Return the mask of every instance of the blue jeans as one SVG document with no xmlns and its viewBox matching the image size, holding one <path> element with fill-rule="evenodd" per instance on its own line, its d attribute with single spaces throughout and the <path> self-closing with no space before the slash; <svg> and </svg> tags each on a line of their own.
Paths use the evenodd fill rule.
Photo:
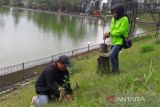
<svg viewBox="0 0 160 107">
<path fill-rule="evenodd" d="M 114 45 L 113 47 L 112 45 L 110 52 L 109 57 L 111 64 L 112 72 L 119 72 L 119 64 L 118 55 L 121 50 L 123 47 L 122 45 Z"/>
<path fill-rule="evenodd" d="M 38 107 L 42 107 L 41 106 L 48 103 L 49 99 L 47 95 L 37 95 L 37 99 L 36 103 L 38 104 Z"/>
</svg>

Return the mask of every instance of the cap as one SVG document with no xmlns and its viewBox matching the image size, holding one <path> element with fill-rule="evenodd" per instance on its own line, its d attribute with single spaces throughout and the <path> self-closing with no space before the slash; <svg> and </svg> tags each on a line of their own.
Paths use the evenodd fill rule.
<svg viewBox="0 0 160 107">
<path fill-rule="evenodd" d="M 60 57 L 59 55 L 59 61 L 60 61 L 67 67 L 69 67 L 70 66 L 69 57 L 65 55 L 61 55 Z"/>
</svg>

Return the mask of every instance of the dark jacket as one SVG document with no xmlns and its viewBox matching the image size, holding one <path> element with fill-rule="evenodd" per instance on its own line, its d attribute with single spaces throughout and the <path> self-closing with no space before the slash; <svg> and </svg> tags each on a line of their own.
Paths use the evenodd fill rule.
<svg viewBox="0 0 160 107">
<path fill-rule="evenodd" d="M 67 69 L 64 71 L 60 71 L 57 66 L 57 64 L 56 62 L 53 66 L 53 64 L 47 65 L 49 66 L 45 69 L 44 70 L 40 75 L 37 80 L 35 85 L 35 89 L 37 94 L 46 95 L 50 98 L 54 95 L 54 96 L 59 97 L 59 92 L 58 88 L 61 86 L 63 86 L 65 88 L 66 94 L 70 94 L 72 90 L 71 89 L 69 79 L 69 74 Z"/>
</svg>

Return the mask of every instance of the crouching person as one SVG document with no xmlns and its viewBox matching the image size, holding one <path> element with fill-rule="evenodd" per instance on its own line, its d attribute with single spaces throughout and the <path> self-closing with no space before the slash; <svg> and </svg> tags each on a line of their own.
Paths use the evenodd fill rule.
<svg viewBox="0 0 160 107">
<path fill-rule="evenodd" d="M 54 63 L 52 63 L 46 67 L 42 73 L 41 73 L 36 82 L 35 87 L 36 92 L 37 96 L 34 96 L 32 99 L 31 106 L 37 104 L 39 106 L 44 105 L 42 104 L 47 104 L 50 100 L 55 99 L 60 99 L 66 98 L 67 100 L 71 100 L 72 98 L 71 94 L 72 90 L 70 86 L 69 76 L 69 72 L 68 72 L 67 68 L 70 64 L 69 59 L 66 55 L 61 55 L 63 56 L 60 56 L 58 61 Z"/>
</svg>

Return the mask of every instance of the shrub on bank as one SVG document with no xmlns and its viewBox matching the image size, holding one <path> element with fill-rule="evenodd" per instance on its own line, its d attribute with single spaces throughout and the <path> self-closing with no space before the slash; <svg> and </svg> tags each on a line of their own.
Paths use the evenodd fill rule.
<svg viewBox="0 0 160 107">
<path fill-rule="evenodd" d="M 150 52 L 154 50 L 154 46 L 152 45 L 143 45 L 140 50 L 140 53 L 146 53 Z"/>
</svg>

